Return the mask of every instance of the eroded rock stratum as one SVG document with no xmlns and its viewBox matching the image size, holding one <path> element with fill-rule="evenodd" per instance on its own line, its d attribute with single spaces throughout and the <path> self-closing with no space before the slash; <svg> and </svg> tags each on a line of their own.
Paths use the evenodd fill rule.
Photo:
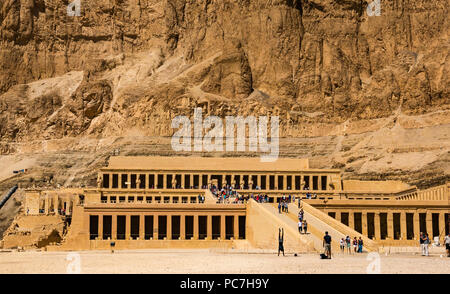
<svg viewBox="0 0 450 294">
<path fill-rule="evenodd" d="M 366 8 L 370 0 L 223 0 L 219 1 L 203 0 L 111 0 L 81 1 L 81 17 L 67 16 L 66 0 L 5 0 L 0 3 L 0 137 L 1 165 L 30 167 L 32 178 L 22 180 L 25 184 L 52 177 L 54 183 L 68 185 L 92 182 L 93 168 L 100 167 L 113 149 L 120 148 L 122 154 L 175 154 L 170 149 L 171 119 L 180 114 L 192 116 L 194 107 L 202 107 L 205 115 L 280 115 L 281 156 L 309 157 L 316 167 L 339 167 L 353 176 L 365 178 L 394 178 L 425 186 L 445 182 L 449 177 L 450 142 L 448 6 L 445 0 L 381 0 L 381 16 L 368 16 Z M 9 170 L 4 170 L 0 180 L 7 179 Z"/>
</svg>

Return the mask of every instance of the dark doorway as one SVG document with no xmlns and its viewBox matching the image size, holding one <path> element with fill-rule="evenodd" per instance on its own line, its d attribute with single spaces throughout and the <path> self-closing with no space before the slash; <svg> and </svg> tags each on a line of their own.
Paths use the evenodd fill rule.
<svg viewBox="0 0 450 294">
<path fill-rule="evenodd" d="M 126 216 L 117 216 L 117 235 L 116 239 L 119 240 L 125 240 L 126 219 Z"/>
<path fill-rule="evenodd" d="M 108 174 L 103 174 L 103 188 L 109 188 L 110 179 L 110 175 Z"/>
<path fill-rule="evenodd" d="M 112 216 L 108 215 L 104 215 L 103 218 L 103 237 L 102 235 L 103 240 L 107 240 L 108 238 L 112 238 Z"/>
<path fill-rule="evenodd" d="M 269 175 L 269 188 L 270 190 L 274 190 L 275 188 L 275 176 L 271 175 L 270 177 Z"/>
<path fill-rule="evenodd" d="M 419 224 L 420 232 L 427 233 L 426 224 L 426 213 L 419 213 Z"/>
<path fill-rule="evenodd" d="M 186 239 L 189 240 L 194 237 L 194 216 L 185 216 L 185 229 Z"/>
<path fill-rule="evenodd" d="M 118 188 L 118 174 L 113 174 L 112 177 L 112 188 Z"/>
<path fill-rule="evenodd" d="M 151 174 L 149 176 L 149 188 L 151 189 L 155 188 L 155 175 Z"/>
<path fill-rule="evenodd" d="M 341 223 L 346 224 L 344 225 L 349 226 L 349 213 L 341 212 Z"/>
<path fill-rule="evenodd" d="M 327 176 L 321 176 L 321 190 L 327 190 Z"/>
<path fill-rule="evenodd" d="M 157 188 L 160 189 L 164 188 L 164 175 L 162 174 L 158 174 L 157 177 Z"/>
<path fill-rule="evenodd" d="M 399 240 L 401 236 L 401 232 L 400 217 L 401 217 L 400 213 L 394 213 L 393 216 L 393 226 L 394 240 Z"/>
<path fill-rule="evenodd" d="M 149 240 L 154 237 L 153 236 L 154 224 L 153 216 L 147 216 L 149 215 L 145 216 L 145 234 L 144 236 L 145 240 Z"/>
<path fill-rule="evenodd" d="M 434 238 L 436 236 L 440 236 L 439 227 L 439 213 L 432 213 L 432 236 L 429 238 Z"/>
<path fill-rule="evenodd" d="M 131 225 L 130 236 L 132 240 L 135 240 L 139 238 L 139 216 L 131 216 L 130 219 Z"/>
<path fill-rule="evenodd" d="M 220 216 L 212 216 L 212 239 L 215 240 L 219 238 L 220 236 Z"/>
<path fill-rule="evenodd" d="M 362 233 L 362 213 L 354 213 L 354 228 L 357 232 Z"/>
<path fill-rule="evenodd" d="M 367 213 L 367 230 L 368 236 L 370 239 L 374 239 L 375 233 L 375 220 L 374 222 L 375 214 L 373 213 Z"/>
<path fill-rule="evenodd" d="M 408 240 L 413 240 L 414 238 L 414 220 L 413 222 L 414 214 L 412 213 L 406 213 L 406 228 L 407 232 L 406 236 Z"/>
<path fill-rule="evenodd" d="M 95 240 L 97 237 L 98 239 L 98 226 L 99 216 L 97 215 L 90 215 L 89 220 L 90 236 L 90 240 Z"/>
<path fill-rule="evenodd" d="M 225 228 L 226 234 L 225 238 L 228 240 L 234 237 L 234 217 L 232 216 L 226 216 L 225 219 L 225 224 L 226 230 Z"/>
<path fill-rule="evenodd" d="M 304 189 L 308 189 L 309 191 L 310 187 L 309 183 L 310 181 L 310 176 L 304 176 Z"/>
<path fill-rule="evenodd" d="M 246 237 L 246 216 L 239 216 L 239 220 L 238 218 L 239 224 L 239 239 L 245 239 Z"/>
<path fill-rule="evenodd" d="M 336 218 L 336 213 L 334 212 L 328 212 L 328 215 L 333 218 Z"/>
<path fill-rule="evenodd" d="M 295 190 L 301 190 L 301 177 L 299 176 L 295 176 Z"/>
<path fill-rule="evenodd" d="M 207 235 L 207 216 L 199 216 L 198 219 L 198 223 L 199 239 L 201 240 L 206 239 Z"/>
<path fill-rule="evenodd" d="M 283 190 L 284 188 L 284 177 L 282 175 L 278 175 L 278 185 L 277 189 L 279 190 Z"/>
<path fill-rule="evenodd" d="M 387 213 L 380 213 L 380 238 L 381 240 L 385 240 L 386 239 L 388 230 L 387 229 Z"/>
<path fill-rule="evenodd" d="M 167 237 L 167 216 L 158 215 L 158 239 L 161 240 L 162 240 Z"/>
<path fill-rule="evenodd" d="M 261 182 L 260 186 L 262 190 L 268 189 L 267 188 L 266 177 L 265 175 L 261 175 Z"/>
<path fill-rule="evenodd" d="M 173 240 L 177 240 L 179 239 L 181 235 L 180 234 L 180 216 L 177 216 L 173 215 L 172 218 L 172 234 L 171 239 Z"/>
<path fill-rule="evenodd" d="M 139 189 L 145 189 L 146 187 L 146 176 L 144 174 L 140 174 L 139 177 L 140 182 L 139 187 Z"/>
<path fill-rule="evenodd" d="M 314 176 L 312 177 L 313 181 L 313 190 L 318 190 L 318 176 Z"/>
</svg>

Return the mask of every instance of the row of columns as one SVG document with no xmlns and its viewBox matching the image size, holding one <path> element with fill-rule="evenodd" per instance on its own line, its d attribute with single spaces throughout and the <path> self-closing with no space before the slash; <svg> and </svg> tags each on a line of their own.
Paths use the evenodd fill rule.
<svg viewBox="0 0 450 294">
<path fill-rule="evenodd" d="M 361 227 L 363 235 L 368 236 L 368 220 L 367 213 L 374 213 L 374 225 L 375 233 L 374 231 L 375 238 L 379 240 L 381 238 L 380 219 L 380 213 L 387 213 L 387 238 L 394 239 L 394 212 L 387 211 L 389 212 L 378 211 L 374 212 L 370 211 L 363 211 L 361 214 Z M 407 240 L 407 219 L 406 214 L 410 212 L 398 212 L 400 215 L 400 240 Z M 420 218 L 418 212 L 413 212 L 413 225 L 414 239 L 418 239 L 420 235 Z M 433 230 L 432 217 L 432 212 L 428 211 L 426 214 L 426 231 L 431 239 L 433 238 L 432 234 Z M 445 213 L 441 212 L 439 215 L 439 232 L 443 232 L 447 223 L 445 217 Z M 348 212 L 348 226 L 353 229 L 355 228 L 354 213 L 356 212 Z M 341 213 L 347 213 L 345 212 L 336 212 L 336 219 L 342 222 Z"/>
<path fill-rule="evenodd" d="M 139 216 L 139 240 L 145 240 L 145 216 L 153 216 L 153 223 L 152 234 L 154 240 L 158 239 L 159 229 L 159 216 L 166 216 L 166 240 L 172 240 L 172 216 L 180 216 L 180 240 L 185 240 L 186 232 L 186 216 L 190 216 L 193 217 L 193 240 L 199 240 L 199 216 L 207 216 L 206 231 L 206 240 L 212 240 L 212 217 L 217 215 L 210 214 L 204 215 L 190 215 L 168 214 L 125 214 L 125 240 L 131 240 L 131 216 Z M 233 216 L 233 239 L 239 239 L 239 218 L 240 214 L 225 214 L 223 215 L 219 215 L 220 219 L 220 239 L 226 239 L 226 216 Z M 111 216 L 111 240 L 117 240 L 117 220 L 118 214 L 92 214 L 98 216 L 98 239 L 102 239 L 103 235 L 103 216 Z M 88 216 L 87 229 L 90 229 L 89 218 L 90 214 Z"/>
<path fill-rule="evenodd" d="M 43 209 L 43 213 L 47 215 L 51 212 L 57 213 L 60 205 L 61 205 L 61 209 L 65 209 L 65 214 L 71 214 L 73 207 L 73 201 L 69 199 L 60 199 L 60 198 L 57 194 L 53 195 L 51 195 L 45 194 L 44 196 L 39 198 L 39 211 L 41 208 L 41 204 L 40 206 L 41 201 L 44 201 Z"/>
<path fill-rule="evenodd" d="M 287 190 L 288 187 L 293 190 L 302 190 L 307 186 L 311 191 L 314 182 L 313 177 L 317 178 L 317 190 L 322 190 L 322 177 L 327 177 L 327 183 L 325 183 L 325 190 L 327 190 L 327 185 L 330 181 L 329 176 L 323 175 L 306 175 L 284 174 L 276 174 L 264 175 L 258 174 L 254 175 L 233 173 L 231 174 L 224 174 L 218 175 L 221 179 L 222 185 L 230 184 L 234 187 L 248 186 L 251 189 L 257 186 L 262 187 L 262 178 L 265 177 L 265 189 L 269 190 L 270 186 L 270 176 L 274 177 L 274 190 Z M 117 187 L 119 189 L 131 189 L 131 174 L 136 175 L 136 188 L 140 189 L 140 175 L 145 175 L 145 189 L 150 189 L 150 175 L 154 175 L 154 180 L 153 187 L 156 188 L 159 186 L 159 176 L 162 175 L 163 181 L 162 189 L 168 189 L 176 187 L 179 183 L 182 189 L 193 187 L 194 185 L 194 175 L 198 177 L 198 187 L 200 188 L 207 185 L 211 185 L 212 176 L 217 176 L 214 174 L 171 174 L 165 173 L 149 174 L 117 173 L 118 180 Z M 104 182 L 102 187 L 112 189 L 113 187 L 113 174 L 107 174 L 103 174 L 109 176 L 109 182 L 106 186 Z M 122 175 L 127 175 L 127 183 L 126 187 L 122 187 Z M 185 175 L 189 175 L 189 187 L 186 187 Z M 181 176 L 181 184 L 176 181 L 176 175 Z M 231 183 L 226 183 L 227 176 L 231 176 Z M 280 189 L 279 176 L 284 178 Z M 172 175 L 172 182 L 168 184 L 168 176 Z M 288 186 L 287 182 L 288 176 L 291 177 L 290 185 Z M 104 179 L 99 178 L 98 183 L 100 188 L 101 183 Z M 207 178 L 207 182 L 202 181 L 205 175 Z M 300 187 L 296 187 L 297 180 L 300 184 Z M 252 180 L 254 176 L 256 176 L 256 183 Z M 237 177 L 239 177 L 239 183 L 235 182 Z M 244 182 L 244 176 L 248 178 L 248 180 Z M 308 177 L 308 183 L 304 180 Z"/>
</svg>

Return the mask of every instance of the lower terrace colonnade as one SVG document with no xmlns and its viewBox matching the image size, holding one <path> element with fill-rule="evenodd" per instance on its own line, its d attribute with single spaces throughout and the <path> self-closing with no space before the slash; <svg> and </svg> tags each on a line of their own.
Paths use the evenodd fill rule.
<svg viewBox="0 0 450 294">
<path fill-rule="evenodd" d="M 334 218 L 358 232 L 374 240 L 419 240 L 420 232 L 429 234 L 431 242 L 434 237 L 439 237 L 440 241 L 449 233 L 450 227 L 450 218 L 448 210 L 436 210 L 396 209 L 360 209 L 335 209 L 329 208 L 324 210 L 328 215 Z"/>
<path fill-rule="evenodd" d="M 245 239 L 245 225 L 246 219 L 245 212 L 241 213 L 227 214 L 217 214 L 211 213 L 205 214 L 193 211 L 186 214 L 152 213 L 110 213 L 86 214 L 86 222 L 89 232 L 89 239 L 92 240 L 193 240 L 216 240 Z"/>
</svg>

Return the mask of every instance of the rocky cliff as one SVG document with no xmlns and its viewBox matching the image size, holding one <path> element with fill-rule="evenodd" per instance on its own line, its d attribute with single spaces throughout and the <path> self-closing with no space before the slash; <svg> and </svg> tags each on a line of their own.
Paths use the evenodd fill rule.
<svg viewBox="0 0 450 294">
<path fill-rule="evenodd" d="M 62 185 L 91 178 L 92 168 L 101 165 L 115 147 L 131 154 L 174 154 L 170 149 L 171 119 L 180 114 L 192 116 L 194 107 L 202 107 L 205 115 L 280 115 L 281 156 L 310 157 L 315 167 L 339 167 L 353 177 L 372 178 L 398 178 L 424 186 L 449 180 L 450 142 L 448 2 L 439 0 L 380 0 L 381 16 L 370 16 L 366 9 L 370 0 L 116 0 L 81 1 L 81 16 L 70 16 L 67 12 L 68 0 L 1 0 L 0 5 L 0 149 L 4 162 L 34 162 L 34 170 L 52 172 Z M 77 173 L 66 170 L 76 166 Z"/>
</svg>

